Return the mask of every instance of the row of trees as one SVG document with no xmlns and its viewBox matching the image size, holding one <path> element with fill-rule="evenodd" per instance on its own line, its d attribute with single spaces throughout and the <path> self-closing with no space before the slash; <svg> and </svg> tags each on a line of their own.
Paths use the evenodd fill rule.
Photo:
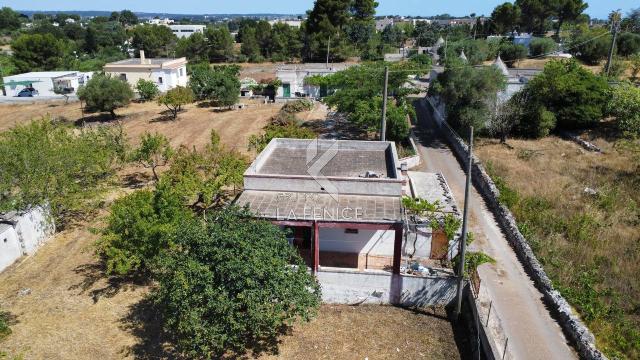
<svg viewBox="0 0 640 360">
<path fill-rule="evenodd" d="M 496 7 L 491 14 L 491 18 L 487 25 L 486 29 L 499 34 L 503 34 L 513 31 L 520 31 L 538 34 L 544 34 L 548 29 L 555 28 L 557 37 L 564 24 L 572 22 L 587 22 L 589 17 L 582 13 L 588 8 L 588 4 L 582 0 L 554 0 L 550 1 L 536 0 L 516 0 L 514 3 L 506 2 Z M 551 22 L 555 19 L 555 25 Z"/>
</svg>

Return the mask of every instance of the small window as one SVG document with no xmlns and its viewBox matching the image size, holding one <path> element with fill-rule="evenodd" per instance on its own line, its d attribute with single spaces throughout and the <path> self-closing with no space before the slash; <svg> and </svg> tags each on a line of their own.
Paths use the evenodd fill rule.
<svg viewBox="0 0 640 360">
<path fill-rule="evenodd" d="M 127 81 L 127 77 L 125 73 L 121 73 L 119 77 L 121 79 L 119 80 Z"/>
<path fill-rule="evenodd" d="M 183 70 L 181 67 L 179 70 L 179 76 L 182 77 L 183 75 Z"/>
<path fill-rule="evenodd" d="M 358 229 L 351 229 L 347 228 L 349 229 L 345 229 L 345 233 L 348 234 L 358 234 Z"/>
<path fill-rule="evenodd" d="M 158 78 L 158 83 L 161 84 L 163 84 L 163 78 L 161 77 Z"/>
</svg>

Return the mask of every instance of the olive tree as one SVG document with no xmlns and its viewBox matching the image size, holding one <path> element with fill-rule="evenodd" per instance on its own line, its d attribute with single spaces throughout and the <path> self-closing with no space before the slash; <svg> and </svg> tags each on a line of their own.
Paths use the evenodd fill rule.
<svg viewBox="0 0 640 360">
<path fill-rule="evenodd" d="M 608 105 L 608 112 L 616 118 L 618 128 L 627 135 L 638 136 L 640 135 L 640 89 L 627 82 L 624 82 L 613 88 L 611 98 Z"/>
<path fill-rule="evenodd" d="M 109 112 L 112 118 L 116 119 L 115 109 L 128 105 L 131 101 L 134 95 L 130 86 L 127 82 L 111 77 L 110 75 L 98 74 L 93 77 L 83 86 L 79 88 L 77 94 L 81 101 L 86 103 L 85 111 L 90 112 Z"/>
<path fill-rule="evenodd" d="M 195 220 L 182 222 L 172 234 L 169 241 L 175 245 L 173 249 L 162 254 L 154 267 L 158 286 L 151 296 L 158 308 L 164 328 L 180 353 L 188 357 L 211 359 L 229 355 L 242 356 L 248 351 L 259 353 L 265 349 L 275 351 L 278 336 L 298 319 L 307 320 L 314 316 L 320 303 L 320 287 L 314 276 L 309 273 L 302 259 L 294 248 L 290 246 L 283 232 L 271 223 L 253 218 L 249 212 L 235 207 L 229 207 L 209 214 L 205 221 Z"/>
<path fill-rule="evenodd" d="M 158 104 L 166 106 L 171 113 L 174 119 L 176 119 L 178 114 L 181 110 L 182 106 L 194 102 L 194 96 L 193 91 L 189 88 L 177 86 L 159 97 L 158 100 Z"/>
</svg>

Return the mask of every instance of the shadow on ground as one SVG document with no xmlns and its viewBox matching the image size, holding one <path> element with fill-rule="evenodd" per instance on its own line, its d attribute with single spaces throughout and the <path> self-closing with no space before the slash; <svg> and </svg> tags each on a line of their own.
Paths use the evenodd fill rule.
<svg viewBox="0 0 640 360">
<path fill-rule="evenodd" d="M 94 303 L 98 302 L 102 297 L 110 298 L 116 295 L 122 291 L 127 291 L 146 284 L 143 280 L 137 279 L 133 279 L 110 276 L 106 274 L 104 265 L 97 263 L 88 263 L 76 267 L 73 271 L 77 274 L 82 275 L 83 279 L 80 283 L 70 286 L 68 290 L 79 290 L 79 294 L 88 294 L 92 299 Z"/>
</svg>

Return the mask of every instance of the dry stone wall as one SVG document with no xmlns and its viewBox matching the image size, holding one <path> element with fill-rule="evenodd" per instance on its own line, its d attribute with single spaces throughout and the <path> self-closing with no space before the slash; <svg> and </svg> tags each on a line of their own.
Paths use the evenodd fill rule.
<svg viewBox="0 0 640 360">
<path fill-rule="evenodd" d="M 534 281 L 537 287 L 542 293 L 546 302 L 554 313 L 559 323 L 578 351 L 582 359 L 608 359 L 595 346 L 595 337 L 574 312 L 568 303 L 557 290 L 553 287 L 552 283 L 524 237 L 519 230 L 515 219 L 510 210 L 499 202 L 499 191 L 478 159 L 474 155 L 472 169 L 472 181 L 489 206 L 507 239 L 527 271 Z M 467 168 L 468 159 L 468 146 L 449 126 L 444 119 L 438 119 L 441 131 L 445 136 L 459 161 Z M 438 112 L 434 112 L 434 117 L 441 117 Z M 433 109 L 431 101 L 429 106 Z"/>
</svg>

